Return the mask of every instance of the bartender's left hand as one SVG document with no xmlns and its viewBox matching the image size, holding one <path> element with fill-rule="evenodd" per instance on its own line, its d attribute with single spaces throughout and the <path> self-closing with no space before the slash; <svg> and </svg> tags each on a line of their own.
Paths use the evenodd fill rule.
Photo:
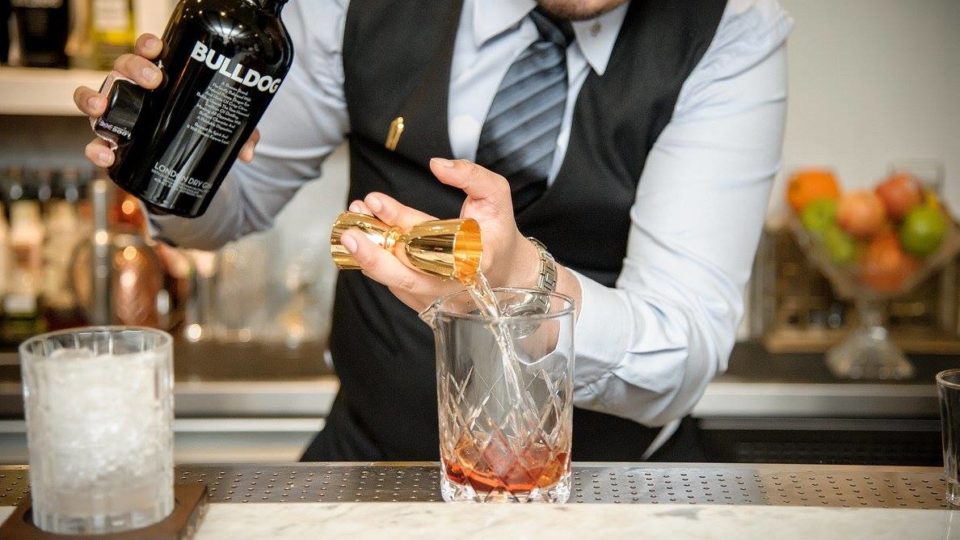
<svg viewBox="0 0 960 540">
<path fill-rule="evenodd" d="M 430 168 L 440 182 L 463 190 L 467 196 L 461 210 L 460 218 L 474 218 L 480 224 L 483 246 L 481 269 L 493 287 L 530 287 L 536 284 L 539 268 L 539 255 L 536 247 L 518 231 L 514 218 L 510 187 L 505 178 L 469 161 L 436 159 L 430 161 Z M 444 280 L 412 269 L 403 264 L 397 257 L 373 243 L 357 230 L 350 230 L 343 234 L 341 242 L 354 256 L 364 274 L 389 288 L 401 301 L 418 312 L 423 310 L 439 297 L 463 289 L 462 285 L 454 280 Z M 364 200 L 351 202 L 349 210 L 374 215 L 387 224 L 406 230 L 417 224 L 436 218 L 402 204 L 385 194 L 373 192 L 366 196 Z"/>
</svg>

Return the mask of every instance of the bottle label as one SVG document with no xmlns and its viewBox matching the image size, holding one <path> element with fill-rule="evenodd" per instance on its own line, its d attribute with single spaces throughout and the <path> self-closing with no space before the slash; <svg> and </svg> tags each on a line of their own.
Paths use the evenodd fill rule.
<svg viewBox="0 0 960 540">
<path fill-rule="evenodd" d="M 198 102 L 190 118 L 187 128 L 201 136 L 223 145 L 230 144 L 237 130 L 247 123 L 253 101 L 249 91 L 223 80 L 215 80 L 202 91 L 197 93 Z"/>
<path fill-rule="evenodd" d="M 224 146 L 235 143 L 244 126 L 248 125 L 256 99 L 255 92 L 273 94 L 279 89 L 282 79 L 269 76 L 233 60 L 198 41 L 192 50 L 191 59 L 216 72 L 214 79 L 200 91 L 196 93 L 197 102 L 185 125 L 187 129 L 203 138 Z M 170 164 L 159 161 L 154 163 L 151 169 L 152 182 L 157 185 L 175 189 L 179 194 L 199 198 L 204 197 L 214 186 L 208 179 L 192 177 Z"/>
<path fill-rule="evenodd" d="M 281 85 L 282 79 L 276 79 L 268 75 L 262 75 L 257 71 L 238 63 L 234 63 L 232 59 L 228 58 L 202 43 L 197 42 L 190 57 L 195 61 L 204 63 L 207 67 L 235 82 L 250 88 L 255 88 L 260 91 L 275 94 Z"/>
<path fill-rule="evenodd" d="M 176 188 L 177 192 L 186 195 L 199 198 L 205 196 L 212 188 L 212 183 L 203 179 L 196 178 L 188 176 L 179 171 L 158 162 L 153 165 L 151 172 L 152 174 L 152 179 L 155 184 L 162 186 Z"/>
<path fill-rule="evenodd" d="M 40 251 L 40 245 L 31 243 L 22 243 L 14 241 L 11 246 L 13 268 L 27 276 L 33 277 L 39 275 L 42 270 L 42 255 Z"/>
</svg>

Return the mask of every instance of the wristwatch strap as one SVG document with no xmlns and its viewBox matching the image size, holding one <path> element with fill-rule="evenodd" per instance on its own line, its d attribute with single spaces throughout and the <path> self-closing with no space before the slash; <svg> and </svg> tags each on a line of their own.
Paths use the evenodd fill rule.
<svg viewBox="0 0 960 540">
<path fill-rule="evenodd" d="M 530 237 L 527 239 L 532 242 L 537 249 L 539 256 L 539 269 L 537 282 L 535 289 L 543 293 L 552 293 L 556 291 L 557 283 L 557 266 L 554 258 L 549 252 L 544 244 L 535 238 Z M 550 303 L 548 296 L 544 295 L 538 297 L 537 303 L 540 308 L 540 313 L 545 313 L 549 311 Z"/>
</svg>

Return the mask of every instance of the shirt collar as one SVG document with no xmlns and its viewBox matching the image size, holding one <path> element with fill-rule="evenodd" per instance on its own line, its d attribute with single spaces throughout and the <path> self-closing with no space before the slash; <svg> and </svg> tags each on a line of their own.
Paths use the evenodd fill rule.
<svg viewBox="0 0 960 540">
<path fill-rule="evenodd" d="M 600 75 L 604 74 L 617 37 L 625 17 L 629 1 L 611 11 L 589 20 L 572 22 L 577 42 L 585 58 L 595 72 Z M 537 5 L 536 0 L 473 0 L 473 28 L 475 43 L 478 48 L 489 40 L 520 23 Z"/>
</svg>

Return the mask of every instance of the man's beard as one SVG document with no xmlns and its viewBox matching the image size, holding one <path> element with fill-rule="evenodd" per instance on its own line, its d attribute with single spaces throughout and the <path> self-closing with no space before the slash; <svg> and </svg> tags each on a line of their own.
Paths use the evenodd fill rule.
<svg viewBox="0 0 960 540">
<path fill-rule="evenodd" d="M 629 0 L 610 0 L 600 7 L 584 5 L 584 0 L 536 0 L 543 11 L 556 18 L 561 20 L 578 21 L 591 19 L 608 12 L 627 2 Z"/>
</svg>

